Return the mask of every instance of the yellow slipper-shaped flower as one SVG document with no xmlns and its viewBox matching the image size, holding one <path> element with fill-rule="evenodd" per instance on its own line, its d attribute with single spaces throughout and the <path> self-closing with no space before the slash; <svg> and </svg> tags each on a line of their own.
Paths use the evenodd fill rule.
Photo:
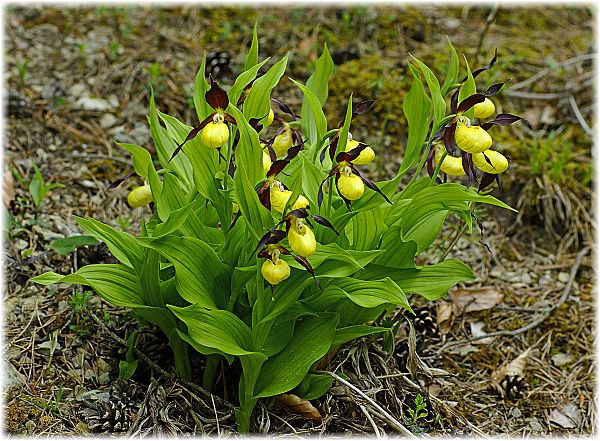
<svg viewBox="0 0 600 441">
<path fill-rule="evenodd" d="M 456 128 L 455 135 L 455 139 L 456 145 L 464 151 L 473 154 L 480 153 L 490 148 L 492 144 L 492 139 L 488 132 L 479 126 L 468 126 L 463 123 L 459 123 Z"/>
<path fill-rule="evenodd" d="M 502 173 L 507 170 L 508 166 L 508 160 L 505 156 L 500 153 L 496 151 L 490 150 L 485 151 L 485 152 L 472 155 L 473 164 L 482 171 L 491 174 L 497 174 Z M 488 160 L 485 160 L 487 156 Z"/>
<path fill-rule="evenodd" d="M 151 190 L 150 185 L 144 185 L 134 189 L 128 194 L 127 199 L 129 205 L 133 208 L 141 207 L 149 204 L 153 199 Z"/>
<path fill-rule="evenodd" d="M 462 161 L 462 157 L 454 157 L 448 154 L 447 154 L 444 159 L 440 167 L 440 171 L 448 175 L 457 176 L 461 176 L 466 174 L 463 168 Z M 444 147 L 440 148 L 436 147 L 435 155 L 436 163 L 440 161 L 443 154 Z"/>
<path fill-rule="evenodd" d="M 280 134 L 276 136 L 273 142 L 272 146 L 275 152 L 277 157 L 283 156 L 292 145 L 293 140 L 292 139 L 292 132 L 290 127 L 286 125 L 285 130 Z"/>
<path fill-rule="evenodd" d="M 274 185 L 270 189 L 270 193 L 271 207 L 280 213 L 283 213 L 284 208 L 292 194 L 291 190 L 281 190 Z M 309 201 L 303 195 L 299 195 L 291 209 L 305 208 L 309 205 Z"/>
<path fill-rule="evenodd" d="M 495 110 L 495 105 L 490 99 L 486 98 L 483 102 L 475 104 L 473 108 L 474 108 L 474 118 L 484 119 L 488 118 L 494 114 Z"/>
<path fill-rule="evenodd" d="M 288 232 L 288 241 L 291 248 L 295 253 L 304 257 L 308 257 L 315 253 L 317 244 L 314 234 L 310 228 L 302 222 L 302 219 L 294 218 L 291 222 L 290 228 Z"/>
<path fill-rule="evenodd" d="M 348 174 L 342 173 L 339 178 L 337 183 L 337 187 L 341 195 L 347 199 L 352 201 L 360 198 L 364 193 L 364 184 L 360 177 L 354 174 L 350 173 Z"/>
<path fill-rule="evenodd" d="M 228 140 L 229 136 L 229 130 L 226 124 L 222 121 L 218 122 L 213 121 L 203 128 L 201 134 L 201 140 L 207 147 L 215 149 L 220 147 L 224 145 Z"/>
<path fill-rule="evenodd" d="M 373 161 L 375 157 L 375 152 L 371 147 L 367 146 L 361 152 L 357 158 L 351 161 L 353 164 L 360 165 L 364 165 L 369 163 Z M 352 139 L 348 139 L 345 150 L 347 152 L 359 146 L 360 142 Z"/>
<path fill-rule="evenodd" d="M 261 268 L 261 272 L 264 278 L 272 285 L 276 285 L 281 282 L 287 279 L 290 275 L 290 268 L 288 264 L 284 261 L 278 258 L 275 264 L 270 260 L 265 260 Z"/>
</svg>

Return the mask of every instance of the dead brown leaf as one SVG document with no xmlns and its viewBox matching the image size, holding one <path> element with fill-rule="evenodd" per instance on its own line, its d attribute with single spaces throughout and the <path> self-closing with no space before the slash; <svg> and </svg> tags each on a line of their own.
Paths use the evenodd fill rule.
<svg viewBox="0 0 600 441">
<path fill-rule="evenodd" d="M 494 288 L 479 288 L 477 289 L 457 289 L 451 292 L 450 297 L 455 307 L 455 313 L 468 313 L 490 309 L 503 301 L 503 294 Z"/>
<path fill-rule="evenodd" d="M 304 418 L 319 422 L 323 419 L 319 411 L 307 400 L 301 398 L 293 394 L 282 394 L 276 397 L 276 401 L 281 405 L 287 407 L 292 411 L 297 414 L 303 416 Z"/>
<path fill-rule="evenodd" d="M 438 302 L 436 306 L 436 319 L 439 333 L 442 335 L 446 335 L 450 331 L 451 327 L 453 311 L 453 307 L 452 303 L 448 302 Z"/>
</svg>

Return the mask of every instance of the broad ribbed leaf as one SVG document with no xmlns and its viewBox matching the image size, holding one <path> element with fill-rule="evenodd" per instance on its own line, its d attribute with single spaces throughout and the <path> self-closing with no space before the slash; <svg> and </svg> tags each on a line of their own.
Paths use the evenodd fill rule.
<svg viewBox="0 0 600 441">
<path fill-rule="evenodd" d="M 206 57 L 206 53 L 204 53 L 202 63 L 195 77 L 193 99 L 198 121 L 202 121 L 213 111 L 206 101 L 205 96 L 206 93 L 209 89 L 209 85 L 205 77 Z"/>
<path fill-rule="evenodd" d="M 446 96 L 446 95 L 450 90 L 453 85 L 457 82 L 459 67 L 459 58 L 457 53 L 455 49 L 447 37 L 450 50 L 450 59 L 446 73 L 446 76 L 443 84 L 441 88 L 441 92 L 442 96 Z"/>
<path fill-rule="evenodd" d="M 139 268 L 144 258 L 142 250 L 134 237 L 127 233 L 119 231 L 105 224 L 90 218 L 82 218 L 75 215 L 75 219 L 79 225 L 85 232 L 106 244 L 110 251 L 119 261 L 132 268 Z"/>
<path fill-rule="evenodd" d="M 441 92 L 439 82 L 431 70 L 423 63 L 419 60 L 413 57 L 419 66 L 427 82 L 433 105 L 434 123 L 434 127 L 437 127 L 440 121 L 444 118 L 446 111 L 446 104 L 443 96 Z"/>
<path fill-rule="evenodd" d="M 403 112 L 406 118 L 408 126 L 408 134 L 407 143 L 403 160 L 399 173 L 403 174 L 415 165 L 418 160 L 421 151 L 428 131 L 429 123 L 428 117 L 431 107 L 431 100 L 427 95 L 423 85 L 415 68 L 408 64 L 413 76 L 413 82 L 411 87 L 403 102 Z"/>
<path fill-rule="evenodd" d="M 251 66 L 245 69 L 236 79 L 235 83 L 228 92 L 229 99 L 231 103 L 235 104 L 243 93 L 244 89 L 249 84 L 256 78 L 257 74 L 260 69 L 270 58 L 267 58 L 261 62 Z"/>
<path fill-rule="evenodd" d="M 291 81 L 299 87 L 303 93 L 303 106 L 301 110 L 301 119 L 303 132 L 308 136 L 310 148 L 309 150 L 313 152 L 319 151 L 321 146 L 320 142 L 327 130 L 327 121 L 323 111 L 323 104 L 315 93 L 314 93 L 307 87 L 292 79 Z"/>
<path fill-rule="evenodd" d="M 429 300 L 435 300 L 446 296 L 449 289 L 457 283 L 477 279 L 470 268 L 462 262 L 453 259 L 449 259 L 436 264 L 414 269 L 396 269 L 381 265 L 370 265 L 355 276 L 365 280 L 377 280 L 383 277 L 388 277 L 397 283 L 403 292 L 419 294 Z"/>
<path fill-rule="evenodd" d="M 392 331 L 388 328 L 383 328 L 374 326 L 362 325 L 354 325 L 337 329 L 334 339 L 331 346 L 338 346 L 350 341 L 364 336 L 379 333 L 388 332 Z"/>
<path fill-rule="evenodd" d="M 334 286 L 339 289 L 343 290 L 347 297 L 359 306 L 366 308 L 373 308 L 388 303 L 410 310 L 410 306 L 405 295 L 400 287 L 388 277 L 381 280 L 369 280 L 369 281 L 347 278 L 337 280 L 328 286 Z M 324 293 L 328 290 L 326 288 Z"/>
<path fill-rule="evenodd" d="M 286 54 L 283 59 L 273 65 L 265 75 L 255 80 L 251 89 L 244 102 L 243 111 L 247 119 L 254 118 L 262 118 L 268 115 L 270 107 L 270 95 L 272 90 L 279 82 L 281 77 L 285 71 L 289 54 Z"/>
<path fill-rule="evenodd" d="M 173 153 L 178 146 L 168 134 L 165 128 L 160 125 L 158 117 L 158 113 L 155 104 L 153 92 L 150 98 L 150 111 L 148 117 L 151 135 L 154 142 L 159 162 L 164 169 L 172 170 L 179 176 L 186 187 L 190 189 L 193 184 L 193 168 L 188 159 L 183 155 L 178 155 L 170 161 Z"/>
<path fill-rule="evenodd" d="M 227 354 L 238 356 L 254 353 L 252 346 L 252 337 L 250 328 L 234 314 L 228 311 L 216 309 L 205 309 L 197 304 L 182 308 L 168 305 L 169 309 L 181 320 L 187 325 L 189 336 L 201 345 L 211 348 L 214 348 Z"/>
<path fill-rule="evenodd" d="M 211 308 L 225 308 L 228 298 L 230 272 L 228 267 L 222 263 L 212 247 L 197 238 L 188 237 L 165 236 L 157 239 L 139 239 L 143 245 L 157 251 L 171 262 L 175 268 L 177 289 L 181 296 L 187 301 L 200 307 Z"/>
<path fill-rule="evenodd" d="M 467 72 L 467 76 L 466 80 L 462 85 L 459 91 L 458 98 L 458 102 L 461 102 L 473 94 L 477 93 L 475 81 L 472 74 L 466 57 L 464 57 Z M 473 119 L 474 113 L 474 108 L 471 108 L 464 113 L 469 119 Z"/>
<path fill-rule="evenodd" d="M 337 313 L 319 313 L 315 316 L 305 316 L 297 324 L 290 342 L 282 351 L 267 360 L 263 365 L 255 385 L 254 394 L 255 398 L 269 397 L 290 391 L 300 383 L 312 365 L 326 354 L 330 347 L 333 340 L 338 319 Z"/>
<path fill-rule="evenodd" d="M 247 54 L 244 65 L 244 70 L 247 71 L 250 67 L 255 66 L 258 62 L 258 55 L 259 45 L 257 31 L 257 22 L 255 22 L 253 30 L 253 35 L 251 45 Z M 236 102 L 237 100 L 231 99 L 232 102 Z"/>
</svg>

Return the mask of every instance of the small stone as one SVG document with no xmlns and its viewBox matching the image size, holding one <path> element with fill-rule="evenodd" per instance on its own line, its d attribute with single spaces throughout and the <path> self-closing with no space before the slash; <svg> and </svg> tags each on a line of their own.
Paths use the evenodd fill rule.
<svg viewBox="0 0 600 441">
<path fill-rule="evenodd" d="M 29 242 L 26 241 L 22 239 L 18 239 L 14 241 L 14 245 L 17 250 L 22 250 L 26 249 L 29 245 Z"/>
<path fill-rule="evenodd" d="M 106 100 L 99 98 L 93 98 L 85 96 L 77 100 L 75 104 L 77 107 L 85 110 L 96 111 L 105 111 L 111 109 L 113 106 Z"/>
<path fill-rule="evenodd" d="M 569 279 L 569 273 L 564 272 L 560 272 L 557 278 L 559 282 L 563 283 L 567 283 Z"/>
<path fill-rule="evenodd" d="M 87 179 L 83 179 L 85 180 L 80 181 L 81 185 L 85 187 L 86 188 L 95 189 L 97 188 L 96 184 L 92 181 Z"/>
<path fill-rule="evenodd" d="M 571 362 L 573 358 L 572 355 L 563 353 L 556 353 L 558 354 L 554 354 L 551 358 L 552 363 L 557 367 L 562 367 L 567 365 Z"/>
<path fill-rule="evenodd" d="M 98 379 L 99 383 L 102 385 L 104 385 L 110 383 L 111 379 L 110 378 L 110 374 L 107 372 L 105 372 L 99 376 Z"/>
<path fill-rule="evenodd" d="M 25 377 L 19 372 L 16 369 L 10 362 L 4 360 L 4 377 L 3 388 L 5 393 L 10 390 L 19 388 L 20 386 L 25 384 Z"/>
<path fill-rule="evenodd" d="M 106 129 L 112 127 L 117 123 L 118 119 L 113 115 L 109 113 L 105 113 L 100 119 L 99 123 L 102 128 Z"/>
<path fill-rule="evenodd" d="M 70 87 L 69 91 L 69 95 L 73 96 L 74 97 L 78 97 L 82 96 L 85 92 L 86 91 L 86 87 L 85 85 L 81 83 L 77 83 Z"/>
<path fill-rule="evenodd" d="M 32 420 L 28 420 L 25 424 L 25 429 L 28 434 L 31 434 L 35 430 L 37 426 L 35 422 Z"/>
<path fill-rule="evenodd" d="M 516 418 L 518 418 L 522 416 L 522 411 L 521 413 L 520 409 L 515 407 L 511 411 L 512 416 Z"/>
<path fill-rule="evenodd" d="M 532 432 L 541 432 L 544 430 L 543 427 L 537 419 L 536 417 L 532 417 L 529 422 L 530 430 L 531 428 Z"/>
<path fill-rule="evenodd" d="M 69 309 L 69 304 L 67 301 L 63 300 L 60 300 L 58 304 L 58 312 L 62 312 L 68 309 Z"/>
</svg>

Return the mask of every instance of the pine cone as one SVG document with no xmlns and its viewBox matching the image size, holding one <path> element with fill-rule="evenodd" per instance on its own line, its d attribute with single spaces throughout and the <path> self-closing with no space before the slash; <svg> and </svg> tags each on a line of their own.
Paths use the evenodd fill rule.
<svg viewBox="0 0 600 441">
<path fill-rule="evenodd" d="M 427 307 L 423 307 L 414 310 L 415 314 L 415 318 L 413 320 L 413 325 L 416 332 L 424 336 L 438 336 L 438 328 L 437 326 L 435 312 Z"/>
<path fill-rule="evenodd" d="M 124 432 L 128 430 L 140 407 L 142 399 L 142 392 L 140 387 L 136 383 L 128 382 L 122 379 L 118 379 L 111 387 L 110 398 L 108 402 L 104 401 L 97 401 L 90 407 L 80 410 L 79 414 L 86 419 L 85 421 L 92 432 L 99 433 L 117 433 Z"/>
<path fill-rule="evenodd" d="M 231 57 L 229 53 L 225 51 L 220 51 L 207 54 L 206 61 L 206 72 L 207 76 L 212 74 L 213 78 L 220 78 L 227 77 L 232 74 L 231 66 L 230 63 Z"/>
<path fill-rule="evenodd" d="M 524 393 L 526 392 L 529 386 L 524 377 L 520 375 L 512 375 L 506 374 L 500 382 L 500 386 L 504 392 L 504 396 L 510 400 L 517 400 L 523 398 Z"/>
</svg>

